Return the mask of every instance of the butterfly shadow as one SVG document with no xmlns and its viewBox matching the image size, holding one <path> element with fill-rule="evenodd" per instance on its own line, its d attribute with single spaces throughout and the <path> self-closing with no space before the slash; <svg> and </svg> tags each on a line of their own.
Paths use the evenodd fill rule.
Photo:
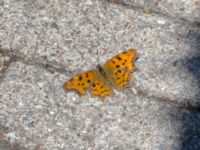
<svg viewBox="0 0 200 150">
<path fill-rule="evenodd" d="M 193 98 L 195 101 L 195 105 L 193 104 L 187 103 L 186 109 L 188 110 L 188 113 L 185 113 L 182 122 L 183 127 L 180 132 L 181 141 L 181 145 L 180 150 L 200 150 L 200 23 L 195 23 L 194 26 L 195 27 L 190 30 L 186 40 L 186 44 L 189 44 L 191 49 L 191 53 L 193 57 L 189 57 L 185 58 L 182 60 L 180 60 L 183 67 L 187 69 L 197 80 L 198 91 Z"/>
</svg>

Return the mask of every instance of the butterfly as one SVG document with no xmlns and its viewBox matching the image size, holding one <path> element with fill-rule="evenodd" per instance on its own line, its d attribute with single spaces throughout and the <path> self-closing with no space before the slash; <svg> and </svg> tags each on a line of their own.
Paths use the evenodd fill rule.
<svg viewBox="0 0 200 150">
<path fill-rule="evenodd" d="M 88 89 L 90 91 L 92 95 L 97 97 L 104 98 L 108 96 L 110 96 L 114 94 L 112 87 L 113 87 L 118 90 L 121 90 L 128 86 L 130 82 L 131 78 L 131 72 L 135 71 L 136 67 L 134 63 L 137 57 L 138 57 L 137 52 L 135 49 L 130 49 L 121 53 L 120 53 L 109 60 L 103 65 L 97 65 L 96 69 L 87 71 L 82 73 L 78 75 L 73 76 L 70 80 L 66 81 L 63 86 L 66 91 L 73 90 L 77 92 L 81 95 L 84 95 Z"/>
</svg>

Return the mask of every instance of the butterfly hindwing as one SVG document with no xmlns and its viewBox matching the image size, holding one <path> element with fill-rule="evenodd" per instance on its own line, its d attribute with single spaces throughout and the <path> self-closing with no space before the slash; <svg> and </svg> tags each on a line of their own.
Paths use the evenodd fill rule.
<svg viewBox="0 0 200 150">
<path fill-rule="evenodd" d="M 116 89 L 120 90 L 126 87 L 129 83 L 131 79 L 131 74 L 125 70 L 121 69 L 114 69 L 116 70 L 112 70 L 112 74 L 113 80 L 114 80 L 113 85 Z"/>
<path fill-rule="evenodd" d="M 97 77 L 97 74 L 95 70 L 91 70 L 91 71 L 84 72 L 79 75 L 75 75 L 73 78 L 68 81 L 64 83 L 64 88 L 67 90 L 74 90 L 78 92 L 79 94 L 83 95 L 87 92 L 86 91 L 88 88 L 89 87 L 93 84 Z"/>
<path fill-rule="evenodd" d="M 102 79 L 97 79 L 93 84 L 91 88 L 91 93 L 93 96 L 97 96 L 103 98 L 107 96 L 109 96 L 113 95 L 113 93 L 112 88 L 105 83 Z"/>
</svg>

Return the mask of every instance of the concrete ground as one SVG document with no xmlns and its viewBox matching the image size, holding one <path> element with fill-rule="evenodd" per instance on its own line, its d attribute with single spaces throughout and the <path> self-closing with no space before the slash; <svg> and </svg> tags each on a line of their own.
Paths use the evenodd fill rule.
<svg viewBox="0 0 200 150">
<path fill-rule="evenodd" d="M 14 0 L 8 1 L 0 0 L 0 104 L 0 150 L 77 150 L 81 149 L 94 150 L 175 150 L 200 150 L 200 0 L 168 0 L 164 1 L 156 0 L 152 1 L 126 0 L 61 0 L 57 1 L 51 0 L 47 1 L 43 0 Z M 134 78 L 129 88 L 119 92 L 115 90 L 115 95 L 103 101 L 93 98 L 88 94 L 81 97 L 73 92 L 66 93 L 62 87 L 63 83 L 75 74 L 96 67 L 98 58 L 101 64 L 115 55 L 130 48 L 136 48 L 139 54 L 139 58 L 136 62 L 137 70 L 133 74 Z"/>
</svg>

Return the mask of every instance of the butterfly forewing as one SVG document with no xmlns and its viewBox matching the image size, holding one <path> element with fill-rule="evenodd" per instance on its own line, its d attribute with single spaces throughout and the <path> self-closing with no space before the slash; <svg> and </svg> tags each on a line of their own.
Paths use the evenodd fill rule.
<svg viewBox="0 0 200 150">
<path fill-rule="evenodd" d="M 137 57 L 137 53 L 135 49 L 130 49 L 130 50 L 123 52 L 117 55 L 105 63 L 104 66 L 105 70 L 110 73 L 110 75 L 113 80 L 113 85 L 116 89 L 120 90 L 124 88 L 129 84 L 131 77 L 131 76 L 130 72 L 134 71 L 136 68 L 133 62 Z"/>
<path fill-rule="evenodd" d="M 123 52 L 117 55 L 111 59 L 107 61 L 104 65 L 104 67 L 110 70 L 117 69 L 126 69 L 127 71 L 131 71 L 130 72 L 135 70 L 136 69 L 134 64 L 133 63 L 137 57 L 137 53 L 135 49 L 130 49 L 130 50 Z"/>
<path fill-rule="evenodd" d="M 113 95 L 113 93 L 112 88 L 101 79 L 97 79 L 93 84 L 91 88 L 91 93 L 93 96 L 97 96 L 103 98 L 107 96 L 109 96 Z"/>
<path fill-rule="evenodd" d="M 64 88 L 67 90 L 74 90 L 78 92 L 78 93 L 82 95 L 86 93 L 87 88 L 93 84 L 97 77 L 97 75 L 96 70 L 90 70 L 92 71 L 83 72 L 83 73 L 79 75 L 75 75 L 73 78 L 68 81 L 64 83 Z"/>
</svg>

